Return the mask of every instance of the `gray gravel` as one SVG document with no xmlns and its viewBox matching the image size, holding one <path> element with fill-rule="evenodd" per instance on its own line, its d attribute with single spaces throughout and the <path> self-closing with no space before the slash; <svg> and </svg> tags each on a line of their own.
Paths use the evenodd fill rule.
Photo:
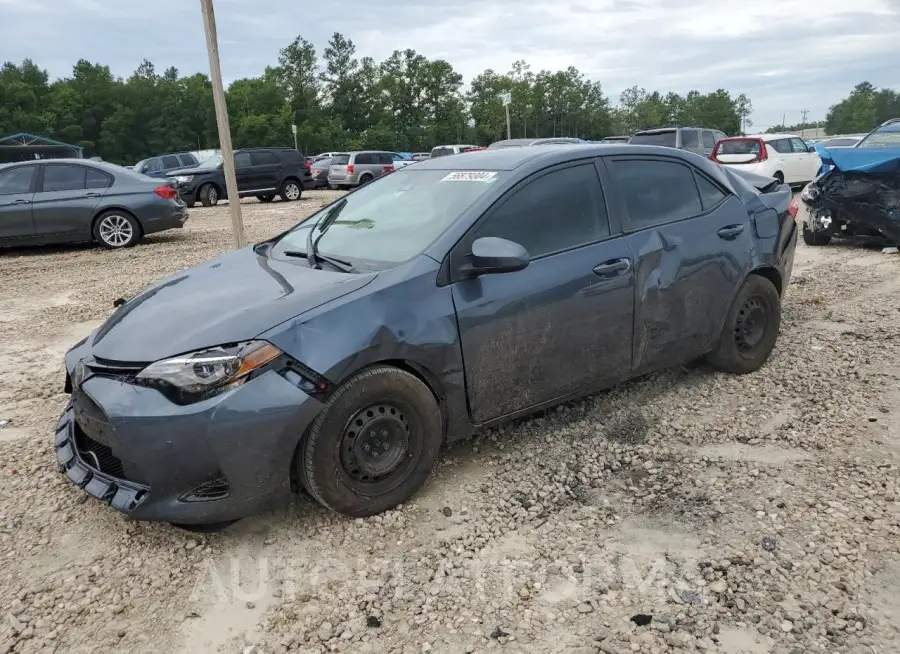
<svg viewBox="0 0 900 654">
<path fill-rule="evenodd" d="M 670 370 L 487 433 L 447 451 L 427 487 L 409 504 L 375 518 L 348 521 L 302 500 L 275 513 L 239 523 L 223 534 L 198 536 L 164 525 L 133 523 L 75 491 L 54 469 L 49 433 L 63 405 L 61 353 L 111 312 L 113 299 L 130 296 L 149 281 L 197 263 L 231 246 L 227 207 L 193 210 L 185 231 L 164 233 L 131 250 L 46 249 L 0 253 L 0 324 L 0 425 L 0 504 L 0 652 L 80 651 L 367 652 L 666 652 L 883 653 L 900 651 L 900 407 L 900 257 L 841 244 L 815 249 L 800 245 L 776 354 L 761 372 L 740 378 L 719 374 L 702 365 Z M 248 235 L 256 240 L 285 228 L 334 194 L 317 191 L 296 204 L 244 202 Z"/>
</svg>

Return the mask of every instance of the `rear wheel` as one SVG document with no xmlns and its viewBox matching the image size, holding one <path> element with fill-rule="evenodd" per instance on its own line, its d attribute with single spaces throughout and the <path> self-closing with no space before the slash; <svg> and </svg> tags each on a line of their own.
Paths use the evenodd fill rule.
<svg viewBox="0 0 900 654">
<path fill-rule="evenodd" d="M 810 246 L 823 246 L 829 244 L 834 234 L 834 224 L 833 215 L 826 209 L 820 209 L 815 215 L 811 215 L 808 223 L 804 223 L 803 228 L 803 239 L 806 244 Z"/>
<path fill-rule="evenodd" d="M 780 171 L 776 171 L 773 176 L 778 182 L 780 184 L 784 184 L 784 176 L 782 172 Z"/>
<path fill-rule="evenodd" d="M 194 208 L 196 203 L 196 201 L 192 199 L 186 201 L 186 206 L 189 208 Z"/>
<path fill-rule="evenodd" d="M 266 194 L 264 195 L 257 195 L 256 198 L 261 202 L 266 203 L 271 202 L 274 200 L 275 196 L 274 194 Z"/>
<path fill-rule="evenodd" d="M 759 275 L 750 275 L 737 294 L 730 309 L 716 350 L 706 356 L 711 364 L 722 371 L 737 374 L 744 374 L 756 371 L 764 365 L 774 348 L 779 333 L 781 313 L 781 304 L 779 294 L 771 281 Z"/>
<path fill-rule="evenodd" d="M 207 184 L 200 188 L 199 197 L 201 202 L 205 207 L 214 206 L 216 205 L 219 199 L 219 189 L 213 184 Z"/>
<path fill-rule="evenodd" d="M 443 424 L 439 407 L 429 388 L 412 374 L 389 366 L 381 366 L 363 371 L 346 382 L 333 392 L 299 447 L 296 465 L 303 486 L 317 501 L 333 511 L 354 517 L 365 517 L 386 511 L 409 499 L 423 484 L 436 461 L 443 438 Z"/>
<path fill-rule="evenodd" d="M 287 179 L 283 184 L 280 193 L 281 199 L 286 202 L 299 200 L 302 195 L 302 190 L 298 181 L 293 179 Z"/>
<path fill-rule="evenodd" d="M 832 239 L 832 235 L 830 232 L 820 231 L 813 231 L 804 225 L 802 234 L 804 243 L 809 246 L 824 246 L 829 244 Z"/>
<path fill-rule="evenodd" d="M 93 235 L 96 242 L 106 249 L 117 249 L 135 246 L 142 237 L 142 231 L 140 225 L 134 217 L 123 211 L 113 210 L 102 213 L 95 221 L 93 228 Z"/>
<path fill-rule="evenodd" d="M 366 175 L 362 175 L 359 179 L 359 186 L 362 186 L 370 182 L 374 179 L 371 175 L 365 174 Z"/>
</svg>

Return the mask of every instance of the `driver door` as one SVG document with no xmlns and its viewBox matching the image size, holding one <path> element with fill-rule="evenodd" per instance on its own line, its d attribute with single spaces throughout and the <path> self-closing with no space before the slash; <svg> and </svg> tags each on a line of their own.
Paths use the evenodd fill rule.
<svg viewBox="0 0 900 654">
<path fill-rule="evenodd" d="M 619 233 L 617 220 L 611 226 L 601 184 L 593 161 L 565 165 L 535 174 L 514 188 L 471 229 L 451 255 L 451 270 L 460 270 L 475 238 L 491 236 L 505 238 L 523 245 L 530 254 L 530 264 L 521 271 L 454 280 L 452 287 L 465 368 L 469 405 L 474 423 L 481 424 L 617 382 L 631 374 L 634 288 L 630 249 Z"/>
</svg>

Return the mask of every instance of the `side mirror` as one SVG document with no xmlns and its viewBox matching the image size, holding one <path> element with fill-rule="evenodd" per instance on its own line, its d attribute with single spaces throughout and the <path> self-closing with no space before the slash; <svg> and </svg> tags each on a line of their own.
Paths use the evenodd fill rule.
<svg viewBox="0 0 900 654">
<path fill-rule="evenodd" d="M 809 146 L 808 148 L 808 152 L 810 153 L 814 153 L 816 152 L 816 148 L 813 146 Z"/>
<path fill-rule="evenodd" d="M 513 272 L 521 270 L 527 267 L 530 261 L 529 254 L 522 245 L 506 239 L 494 237 L 483 237 L 475 240 L 472 245 L 472 251 L 468 258 L 468 264 L 462 269 L 466 277 L 475 277 L 480 275 Z"/>
</svg>

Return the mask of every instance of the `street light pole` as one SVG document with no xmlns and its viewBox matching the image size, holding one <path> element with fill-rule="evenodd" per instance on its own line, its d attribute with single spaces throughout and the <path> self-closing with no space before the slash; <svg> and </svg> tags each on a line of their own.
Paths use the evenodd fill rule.
<svg viewBox="0 0 900 654">
<path fill-rule="evenodd" d="M 242 218 L 240 199 L 235 175 L 234 158 L 227 107 L 221 73 L 214 11 L 213 0 L 200 0 L 203 16 L 216 115 L 227 192 L 236 248 L 242 248 L 246 242 Z"/>
<path fill-rule="evenodd" d="M 507 129 L 507 140 L 511 139 L 511 126 L 509 105 L 511 104 L 511 92 L 502 93 L 500 97 L 505 109 Z"/>
</svg>

